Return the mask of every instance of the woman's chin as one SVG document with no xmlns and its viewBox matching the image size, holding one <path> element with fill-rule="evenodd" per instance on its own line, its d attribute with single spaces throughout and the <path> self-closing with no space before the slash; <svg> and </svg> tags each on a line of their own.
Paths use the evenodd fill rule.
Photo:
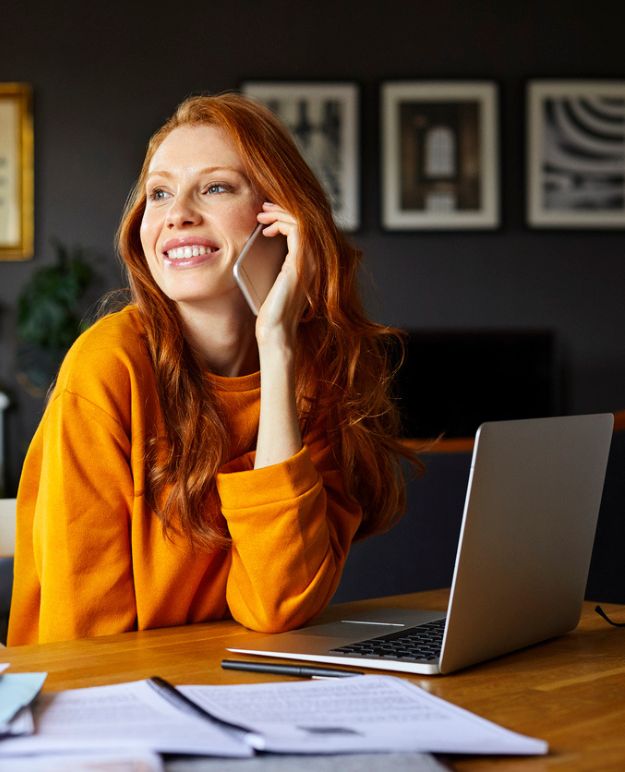
<svg viewBox="0 0 625 772">
<path fill-rule="evenodd" d="M 207 310 L 211 308 L 222 311 L 230 309 L 240 312 L 247 310 L 247 305 L 239 289 L 234 283 L 230 286 L 224 287 L 217 287 L 199 286 L 196 282 L 195 286 L 185 287 L 178 286 L 160 287 L 165 295 L 172 301 L 181 306 L 190 306 L 201 307 Z"/>
</svg>

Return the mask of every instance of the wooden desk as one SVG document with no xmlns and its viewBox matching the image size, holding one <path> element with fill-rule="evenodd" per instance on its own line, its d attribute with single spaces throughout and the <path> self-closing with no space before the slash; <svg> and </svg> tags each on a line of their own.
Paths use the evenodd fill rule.
<svg viewBox="0 0 625 772">
<path fill-rule="evenodd" d="M 428 691 L 511 729 L 547 740 L 551 748 L 550 756 L 524 759 L 465 757 L 447 759 L 456 770 L 538 770 L 555 768 L 562 770 L 625 770 L 625 629 L 612 628 L 594 612 L 594 604 L 586 602 L 580 626 L 571 634 L 449 676 L 406 676 Z M 47 671 L 46 691 L 136 680 L 158 674 L 176 683 L 221 684 L 278 680 L 277 676 L 253 675 L 220 669 L 226 646 L 243 643 L 248 631 L 232 621 L 216 623 L 124 634 L 72 642 L 8 648 L 0 651 L 0 662 L 10 662 L 14 671 Z M 417 604 L 425 608 L 447 608 L 447 590 L 343 604 L 340 609 L 372 608 L 381 605 L 409 606 Z M 625 621 L 625 606 L 605 605 L 616 621 Z M 328 620 L 339 617 L 339 606 L 328 609 L 321 618 Z"/>
</svg>

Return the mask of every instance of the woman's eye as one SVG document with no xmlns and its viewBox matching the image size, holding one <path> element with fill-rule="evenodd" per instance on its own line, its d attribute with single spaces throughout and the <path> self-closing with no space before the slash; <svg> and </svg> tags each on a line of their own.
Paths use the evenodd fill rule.
<svg viewBox="0 0 625 772">
<path fill-rule="evenodd" d="M 155 201 L 160 201 L 166 199 L 169 195 L 164 189 L 156 188 L 149 192 L 148 196 L 150 200 Z"/>
<path fill-rule="evenodd" d="M 225 184 L 219 183 L 214 183 L 207 186 L 206 192 L 210 194 L 223 193 L 228 191 L 230 189 Z"/>
</svg>

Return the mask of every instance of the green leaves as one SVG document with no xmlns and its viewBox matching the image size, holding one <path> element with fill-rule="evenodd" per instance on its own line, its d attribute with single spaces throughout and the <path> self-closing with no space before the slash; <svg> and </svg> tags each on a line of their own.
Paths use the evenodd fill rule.
<svg viewBox="0 0 625 772">
<path fill-rule="evenodd" d="M 93 268 L 85 258 L 85 251 L 79 247 L 69 248 L 57 241 L 53 241 L 57 259 L 53 265 L 45 266 L 35 271 L 18 298 L 17 311 L 17 333 L 20 343 L 17 353 L 19 374 L 18 378 L 39 394 L 43 393 L 52 380 L 65 353 L 82 331 L 81 319 L 83 312 L 82 303 L 84 296 L 94 277 Z"/>
</svg>

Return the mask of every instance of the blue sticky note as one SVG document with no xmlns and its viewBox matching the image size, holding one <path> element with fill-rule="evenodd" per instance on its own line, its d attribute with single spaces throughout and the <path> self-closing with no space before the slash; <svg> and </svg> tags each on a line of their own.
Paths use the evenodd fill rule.
<svg viewBox="0 0 625 772">
<path fill-rule="evenodd" d="M 29 705 L 40 691 L 48 673 L 21 673 L 19 674 L 6 674 L 0 675 L 0 724 L 9 721 L 21 708 Z"/>
</svg>

